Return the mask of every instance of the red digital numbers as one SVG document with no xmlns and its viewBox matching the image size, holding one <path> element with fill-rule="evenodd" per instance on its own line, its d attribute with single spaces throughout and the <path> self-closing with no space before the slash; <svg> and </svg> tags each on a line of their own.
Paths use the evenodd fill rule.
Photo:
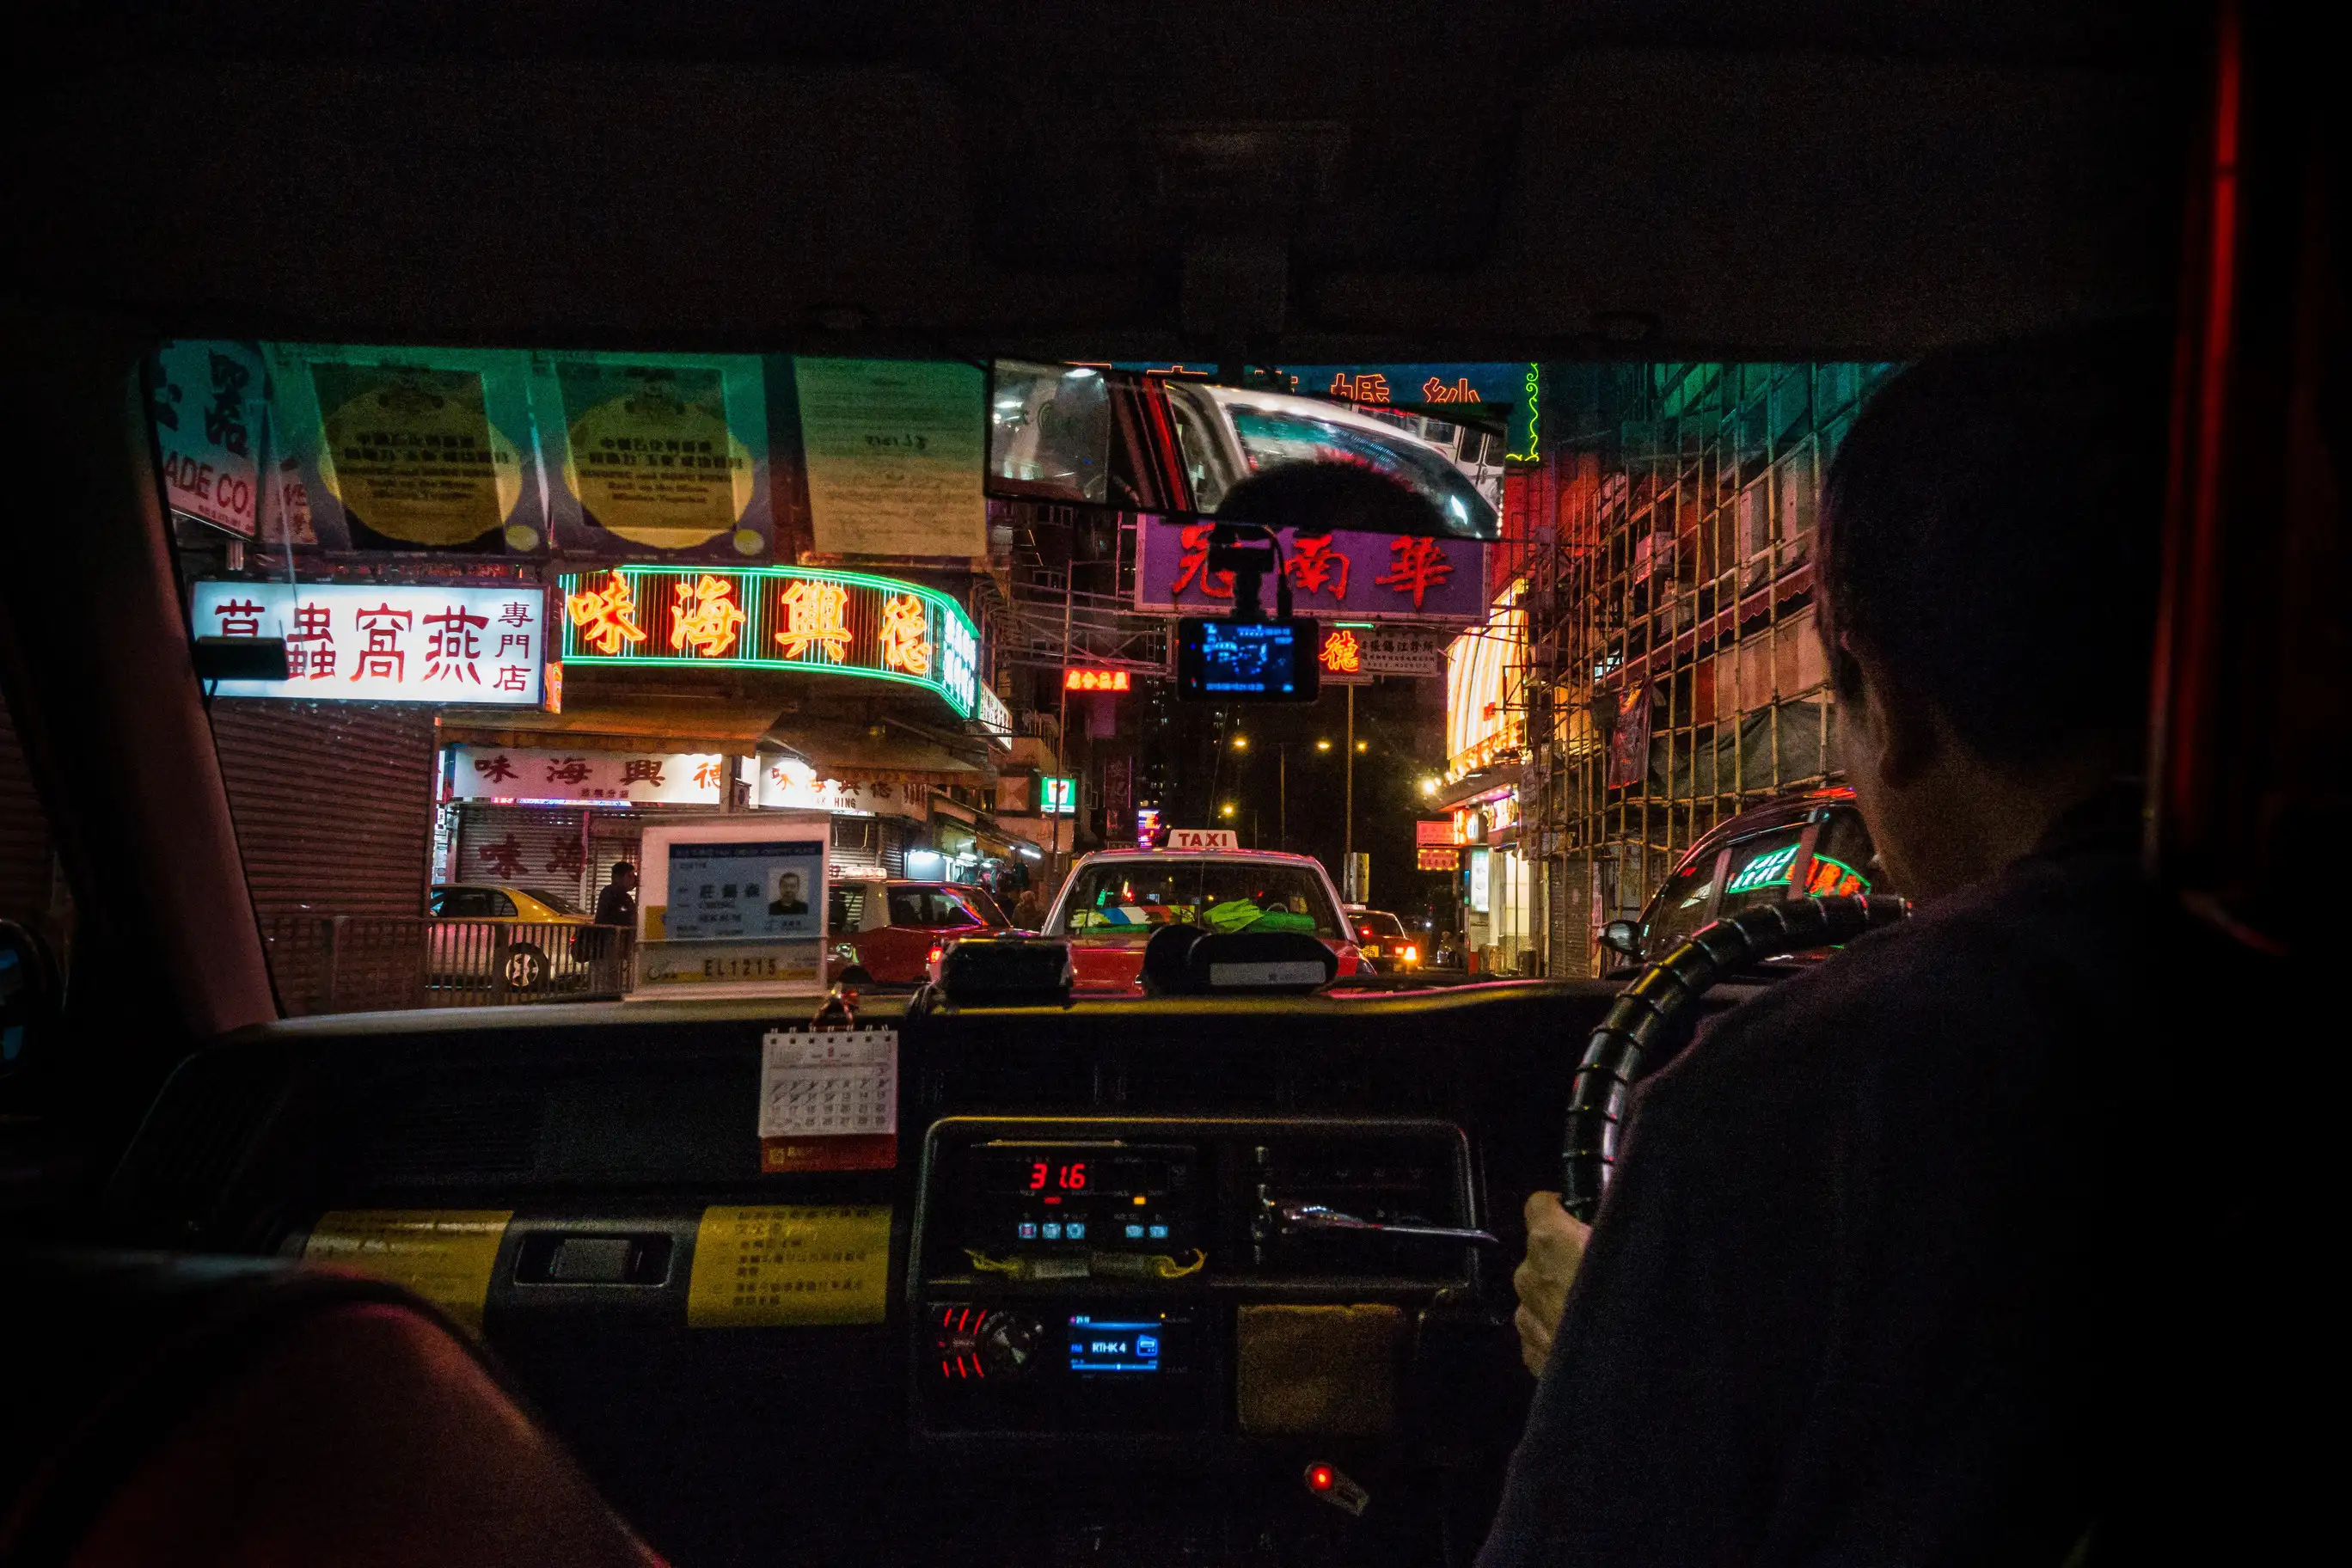
<svg viewBox="0 0 2352 1568">
<path fill-rule="evenodd" d="M 1030 1162 L 1026 1190 L 1033 1193 L 1043 1191 L 1050 1186 L 1066 1192 L 1083 1192 L 1088 1188 L 1087 1162 L 1075 1162 L 1055 1166 L 1043 1161 Z"/>
</svg>

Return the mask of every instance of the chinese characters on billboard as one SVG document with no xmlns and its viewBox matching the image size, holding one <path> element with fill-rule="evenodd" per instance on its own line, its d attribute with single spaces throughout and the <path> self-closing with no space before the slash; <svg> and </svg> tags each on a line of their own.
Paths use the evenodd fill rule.
<svg viewBox="0 0 2352 1568">
<path fill-rule="evenodd" d="M 1402 619 L 1469 623 L 1485 617 L 1483 595 L 1484 545 L 1462 540 L 1338 531 L 1313 535 L 1283 529 L 1276 532 L 1297 614 L 1333 619 Z M 1207 552 L 1214 524 L 1146 518 L 1140 523 L 1136 607 L 1146 612 L 1213 614 L 1234 603 L 1232 574 L 1210 572 Z"/>
<path fill-rule="evenodd" d="M 447 798 L 459 800 L 609 802 L 613 804 L 719 804 L 726 760 L 715 753 L 626 753 L 553 751 L 460 744 L 454 747 Z"/>
<path fill-rule="evenodd" d="M 976 701 L 977 636 L 962 607 L 943 593 L 915 584 L 857 574 L 772 568 L 710 570 L 631 566 L 562 577 L 562 658 L 580 663 L 647 663 L 803 668 L 904 681 L 933 689 L 963 718 L 972 715 Z"/>
<path fill-rule="evenodd" d="M 203 581 L 194 586 L 193 622 L 197 637 L 279 637 L 287 641 L 289 680 L 223 680 L 216 687 L 222 696 L 530 707 L 542 705 L 546 606 L 541 590 L 525 585 L 489 587 Z"/>
</svg>

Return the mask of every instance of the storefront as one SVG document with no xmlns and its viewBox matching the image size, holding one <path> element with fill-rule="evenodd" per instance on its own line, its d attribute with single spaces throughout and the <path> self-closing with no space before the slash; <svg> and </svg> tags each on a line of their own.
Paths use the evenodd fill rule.
<svg viewBox="0 0 2352 1568">
<path fill-rule="evenodd" d="M 1484 971 L 1525 973 L 1542 945 L 1541 879 L 1521 840 L 1519 764 L 1525 743 L 1525 718 L 1514 698 L 1515 678 L 1524 679 L 1526 619 L 1516 583 L 1500 594 L 1486 622 L 1457 637 L 1447 650 L 1446 691 L 1447 769 L 1433 802 L 1453 814 L 1455 842 L 1462 847 L 1460 889 L 1465 943 Z"/>
<path fill-rule="evenodd" d="M 1528 972 L 1529 953 L 1541 950 L 1540 875 L 1521 837 L 1520 798 L 1516 785 L 1491 785 L 1491 771 L 1465 781 L 1473 786 L 1489 784 L 1477 794 L 1453 805 L 1454 837 L 1461 856 L 1461 907 L 1464 912 L 1465 945 L 1478 956 L 1482 970 L 1513 973 Z"/>
</svg>

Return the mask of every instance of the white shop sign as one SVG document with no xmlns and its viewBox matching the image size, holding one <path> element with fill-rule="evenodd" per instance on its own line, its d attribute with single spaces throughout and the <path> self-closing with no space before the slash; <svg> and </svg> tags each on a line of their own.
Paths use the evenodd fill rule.
<svg viewBox="0 0 2352 1568">
<path fill-rule="evenodd" d="M 450 795 L 458 800 L 624 802 L 636 804 L 719 804 L 725 759 L 715 753 L 625 753 L 494 747 L 467 744 L 456 746 Z"/>
<path fill-rule="evenodd" d="M 1439 629 L 1410 625 L 1384 624 L 1357 629 L 1361 642 L 1361 668 L 1366 675 L 1423 678 L 1444 675 L 1445 647 L 1457 628 Z"/>
<path fill-rule="evenodd" d="M 541 706 L 545 655 L 545 596 L 538 586 L 484 587 L 201 581 L 194 588 L 191 620 L 197 637 L 284 638 L 291 678 L 286 681 L 222 680 L 217 696 L 433 703 L 455 706 Z"/>
<path fill-rule="evenodd" d="M 813 766 L 796 759 L 770 756 L 759 774 L 755 802 L 761 808 L 814 810 L 835 813 L 924 818 L 927 814 L 928 784 L 883 779 L 842 779 L 820 777 Z"/>
</svg>

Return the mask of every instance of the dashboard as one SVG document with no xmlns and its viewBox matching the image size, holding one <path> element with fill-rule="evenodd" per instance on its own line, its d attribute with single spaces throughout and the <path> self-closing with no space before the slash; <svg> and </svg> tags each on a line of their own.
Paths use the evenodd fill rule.
<svg viewBox="0 0 2352 1568">
<path fill-rule="evenodd" d="M 1530 1391 L 1509 1322 L 1523 1195 L 1556 1184 L 1560 1116 L 1579 1047 L 1614 988 L 1580 982 L 1516 982 L 1437 991 L 1270 1000 L 1137 1000 L 888 1016 L 899 1035 L 895 1153 L 867 1169 L 774 1171 L 761 1158 L 762 1037 L 779 1023 L 775 1003 L 527 1007 L 290 1021 L 205 1050 L 175 1073 L 102 1197 L 113 1235 L 126 1244 L 297 1257 L 350 1215 L 471 1215 L 483 1224 L 472 1321 L 607 1496 L 673 1563 L 1466 1561 L 1482 1537 Z M 809 1257 L 861 1258 L 873 1291 L 854 1313 L 730 1317 L 725 1276 L 754 1268 L 756 1224 L 813 1215 Z"/>
<path fill-rule="evenodd" d="M 925 1139 L 910 1275 L 912 1431 L 919 1442 L 954 1443 L 1153 1436 L 1185 1440 L 1207 1455 L 1265 1436 L 1393 1436 L 1407 1325 L 1447 1293 L 1475 1296 L 1480 1269 L 1468 1137 L 1456 1123 L 1420 1118 L 955 1118 L 935 1122 Z"/>
</svg>

